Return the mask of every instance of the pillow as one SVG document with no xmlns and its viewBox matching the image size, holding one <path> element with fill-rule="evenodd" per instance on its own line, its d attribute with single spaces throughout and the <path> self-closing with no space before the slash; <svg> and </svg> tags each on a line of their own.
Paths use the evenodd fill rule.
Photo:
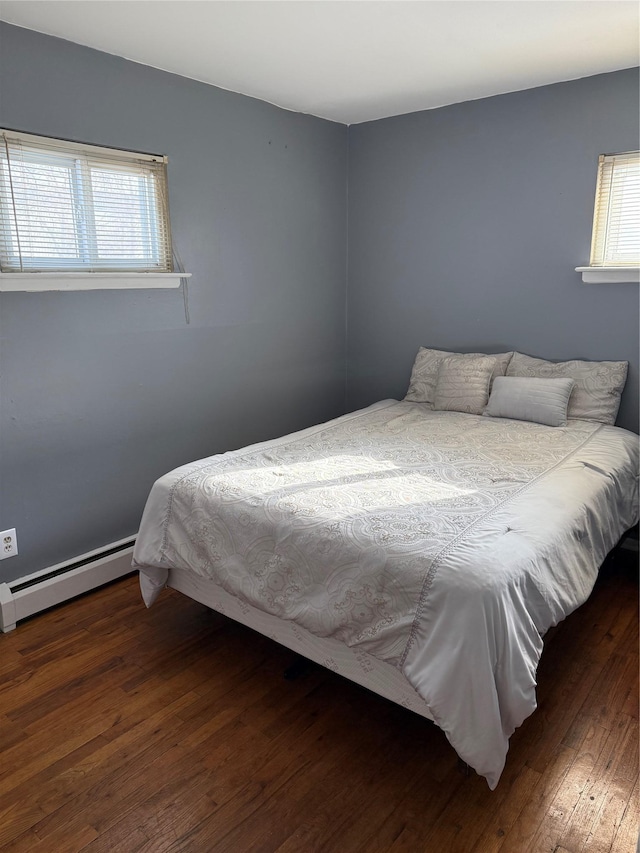
<svg viewBox="0 0 640 853">
<path fill-rule="evenodd" d="M 455 356 L 466 358 L 477 358 L 487 355 L 483 353 L 454 353 L 420 347 L 413 365 L 408 391 L 404 401 L 426 403 L 428 408 L 433 408 L 434 397 L 439 365 L 444 358 Z M 492 378 L 505 374 L 513 353 L 507 352 L 494 355 L 496 362 Z"/>
<path fill-rule="evenodd" d="M 595 362 L 575 360 L 555 363 L 515 352 L 509 364 L 505 375 L 512 376 L 546 378 L 571 378 L 576 382 L 569 401 L 567 417 L 571 419 L 583 419 L 613 425 L 619 409 L 621 395 L 626 381 L 628 361 L 605 361 Z"/>
<path fill-rule="evenodd" d="M 440 411 L 455 411 L 481 415 L 487 403 L 492 375 L 496 365 L 496 358 L 489 356 L 479 356 L 471 358 L 462 354 L 445 358 L 440 362 L 435 389 L 433 408 Z"/>
<path fill-rule="evenodd" d="M 485 416 L 523 420 L 547 425 L 552 427 L 566 426 L 569 399 L 574 386 L 574 380 L 569 378 L 540 378 L 507 376 L 497 377 L 494 381 L 489 401 L 484 413 Z"/>
</svg>

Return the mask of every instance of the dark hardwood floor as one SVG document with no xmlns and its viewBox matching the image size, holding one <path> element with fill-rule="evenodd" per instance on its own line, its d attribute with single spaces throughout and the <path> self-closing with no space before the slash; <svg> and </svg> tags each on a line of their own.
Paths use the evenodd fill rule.
<svg viewBox="0 0 640 853">
<path fill-rule="evenodd" d="M 292 682 L 281 677 L 293 655 L 271 641 L 170 590 L 148 612 L 141 603 L 133 576 L 20 624 L 14 633 L 0 636 L 0 850 L 36 853 L 193 851 L 197 853 L 382 853 L 544 853 L 633 853 L 638 831 L 638 556 L 624 552 L 609 558 L 589 602 L 550 633 L 539 671 L 539 708 L 513 736 L 505 772 L 494 793 L 478 776 L 463 777 L 444 735 L 429 722 L 318 667 Z"/>
</svg>

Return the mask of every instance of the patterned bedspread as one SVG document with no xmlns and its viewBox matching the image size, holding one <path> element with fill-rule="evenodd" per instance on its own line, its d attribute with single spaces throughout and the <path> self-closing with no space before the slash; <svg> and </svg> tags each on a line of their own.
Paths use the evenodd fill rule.
<svg viewBox="0 0 640 853">
<path fill-rule="evenodd" d="M 637 435 L 581 420 L 559 429 L 525 422 L 425 410 L 420 404 L 386 401 L 334 421 L 273 441 L 202 460 L 171 472 L 156 483 L 148 501 L 133 558 L 138 569 L 184 568 L 213 579 L 230 593 L 264 611 L 299 624 L 318 636 L 334 638 L 362 649 L 400 668 L 427 704 L 460 756 L 496 786 L 505 759 L 510 733 L 535 709 L 535 674 L 545 631 L 587 598 L 602 560 L 624 530 L 637 522 Z"/>
</svg>

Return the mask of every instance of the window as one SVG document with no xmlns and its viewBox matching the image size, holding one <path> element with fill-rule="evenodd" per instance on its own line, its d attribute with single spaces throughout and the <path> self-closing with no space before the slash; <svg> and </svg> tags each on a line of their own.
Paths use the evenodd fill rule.
<svg viewBox="0 0 640 853">
<path fill-rule="evenodd" d="M 590 266 L 637 266 L 640 262 L 640 152 L 633 152 L 628 154 L 604 155 L 599 158 L 598 180 L 597 184 Z"/>
<path fill-rule="evenodd" d="M 640 152 L 631 152 L 623 154 L 603 155 L 599 158 L 590 260 L 589 266 L 579 268 L 585 281 L 637 281 L 640 262 Z M 585 273 L 591 273 L 594 277 L 585 279 Z"/>
<path fill-rule="evenodd" d="M 90 286 L 127 286 L 119 284 L 103 285 L 94 282 L 114 279 L 124 273 L 173 273 L 173 266 L 167 196 L 166 157 L 127 152 L 2 130 L 0 142 L 0 269 L 4 280 L 17 278 L 8 274 L 80 274 L 82 278 L 96 277 Z M 180 274 L 175 274 L 173 283 L 159 286 L 178 286 Z"/>
</svg>

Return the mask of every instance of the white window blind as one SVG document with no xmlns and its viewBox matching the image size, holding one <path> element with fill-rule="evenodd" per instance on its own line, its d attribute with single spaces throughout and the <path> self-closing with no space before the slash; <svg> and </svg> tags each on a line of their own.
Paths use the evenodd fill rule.
<svg viewBox="0 0 640 853">
<path fill-rule="evenodd" d="M 590 263 L 591 267 L 624 267 L 640 265 L 640 152 L 631 152 L 623 154 L 602 155 L 599 160 Z"/>
<path fill-rule="evenodd" d="M 167 194 L 166 157 L 134 153 L 63 141 L 3 130 L 0 142 L 0 269 L 5 272 L 171 272 L 173 268 Z"/>
</svg>

